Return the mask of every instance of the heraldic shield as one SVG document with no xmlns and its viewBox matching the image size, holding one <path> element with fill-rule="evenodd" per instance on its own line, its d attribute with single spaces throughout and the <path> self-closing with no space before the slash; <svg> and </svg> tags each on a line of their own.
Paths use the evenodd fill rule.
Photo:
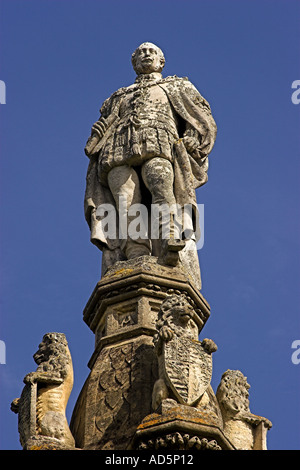
<svg viewBox="0 0 300 470">
<path fill-rule="evenodd" d="M 164 342 L 163 351 L 163 358 L 165 377 L 171 390 L 172 390 L 177 400 L 182 404 L 191 406 L 199 400 L 211 382 L 212 372 L 212 355 L 203 348 L 200 341 L 179 337 L 175 334 L 170 341 Z"/>
</svg>

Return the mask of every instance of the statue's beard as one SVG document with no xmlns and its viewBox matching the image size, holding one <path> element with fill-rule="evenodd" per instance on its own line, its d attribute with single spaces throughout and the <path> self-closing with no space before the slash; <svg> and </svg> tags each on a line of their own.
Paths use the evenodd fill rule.
<svg viewBox="0 0 300 470">
<path fill-rule="evenodd" d="M 135 68 L 135 73 L 136 71 L 137 75 L 144 74 L 149 74 L 155 72 L 159 73 L 161 72 L 163 67 L 162 68 L 161 64 L 155 65 L 152 63 L 146 63 L 138 65 Z"/>
</svg>

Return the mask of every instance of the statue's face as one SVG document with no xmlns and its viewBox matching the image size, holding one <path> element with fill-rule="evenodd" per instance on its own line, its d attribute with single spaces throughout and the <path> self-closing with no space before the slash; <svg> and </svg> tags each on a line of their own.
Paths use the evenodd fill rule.
<svg viewBox="0 0 300 470">
<path fill-rule="evenodd" d="M 135 70 L 140 74 L 148 74 L 154 72 L 161 72 L 164 64 L 163 59 L 161 52 L 159 48 L 153 44 L 149 43 L 144 43 L 136 50 L 135 57 Z"/>
<path fill-rule="evenodd" d="M 185 336 L 189 337 L 196 340 L 198 339 L 198 334 L 199 334 L 197 325 L 193 319 L 192 311 L 185 303 L 180 305 L 175 305 L 172 309 L 172 316 L 174 325 L 184 329 Z"/>
<path fill-rule="evenodd" d="M 249 395 L 248 390 L 250 386 L 247 382 L 245 377 L 239 374 L 235 374 L 234 376 L 229 375 L 225 375 L 222 379 L 222 388 L 223 397 L 222 402 L 227 411 L 233 415 L 241 412 L 249 410 Z"/>
<path fill-rule="evenodd" d="M 48 344 L 43 340 L 39 345 L 39 349 L 38 350 L 33 356 L 33 357 L 35 361 L 38 365 L 47 360 L 48 353 L 47 352 L 48 348 Z"/>
</svg>

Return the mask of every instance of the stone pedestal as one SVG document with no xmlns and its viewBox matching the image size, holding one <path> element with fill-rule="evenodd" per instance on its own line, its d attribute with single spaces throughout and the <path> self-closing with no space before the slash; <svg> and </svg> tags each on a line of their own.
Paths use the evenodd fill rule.
<svg viewBox="0 0 300 470">
<path fill-rule="evenodd" d="M 138 427 L 131 445 L 131 449 L 144 450 L 227 450 L 234 450 L 234 447 L 222 431 L 222 419 L 219 413 L 218 406 L 214 397 L 213 391 L 210 389 L 207 394 L 210 395 L 210 404 L 208 408 L 204 403 L 197 408 L 180 405 L 173 400 L 168 399 L 164 400 L 161 406 L 156 412 L 149 415 L 145 418 Z"/>
<path fill-rule="evenodd" d="M 74 410 L 70 426 L 77 446 L 86 449 L 126 449 L 130 447 L 138 427 L 146 416 L 152 413 L 151 404 L 153 387 L 158 377 L 158 363 L 153 344 L 153 336 L 157 333 L 156 324 L 160 307 L 165 298 L 173 294 L 184 295 L 193 310 L 194 319 L 200 332 L 210 316 L 210 306 L 189 279 L 188 274 L 179 267 L 167 267 L 159 264 L 156 258 L 144 256 L 136 259 L 115 264 L 97 284 L 84 310 L 84 320 L 95 334 L 95 350 L 89 362 L 91 371 L 81 392 Z"/>
<path fill-rule="evenodd" d="M 97 284 L 84 310 L 84 320 L 95 335 L 95 349 L 89 362 L 90 373 L 77 400 L 70 426 L 77 448 L 88 450 L 240 450 L 266 449 L 266 433 L 272 424 L 266 419 L 252 414 L 249 409 L 248 390 L 250 386 L 242 372 L 226 370 L 215 395 L 210 384 L 212 369 L 212 353 L 218 348 L 212 340 L 206 338 L 200 342 L 198 336 L 210 316 L 210 307 L 180 264 L 176 266 L 164 266 L 154 257 L 143 256 L 130 261 L 116 263 Z"/>
<path fill-rule="evenodd" d="M 189 278 L 189 274 L 179 267 L 162 266 L 155 257 L 143 256 L 132 260 L 116 263 L 97 284 L 84 310 L 84 320 L 95 334 L 95 356 L 104 344 L 114 343 L 119 340 L 143 334 L 153 336 L 156 332 L 157 313 L 163 300 L 169 295 L 176 293 L 186 295 L 195 312 L 195 318 L 200 332 L 204 326 L 210 315 L 210 307 L 202 295 Z"/>
</svg>

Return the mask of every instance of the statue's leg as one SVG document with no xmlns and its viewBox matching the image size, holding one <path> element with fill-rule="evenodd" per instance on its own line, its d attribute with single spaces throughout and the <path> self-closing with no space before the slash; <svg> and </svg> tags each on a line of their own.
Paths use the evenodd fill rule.
<svg viewBox="0 0 300 470">
<path fill-rule="evenodd" d="M 145 162 L 142 168 L 142 177 L 145 184 L 152 196 L 152 211 L 157 210 L 159 206 L 162 211 L 159 215 L 160 216 L 159 235 L 159 239 L 168 237 L 168 235 L 172 238 L 174 230 L 174 226 L 172 222 L 172 218 L 176 202 L 173 188 L 174 176 L 173 167 L 170 161 L 160 157 L 156 157 Z"/>
<path fill-rule="evenodd" d="M 108 174 L 108 184 L 111 192 L 114 198 L 119 215 L 119 224 L 121 232 L 121 247 L 127 259 L 135 258 L 139 256 L 150 255 L 151 251 L 151 248 L 149 239 L 141 236 L 134 237 L 134 239 L 129 236 L 130 232 L 130 224 L 134 222 L 136 216 L 135 212 L 131 215 L 129 210 L 132 205 L 137 204 L 141 204 L 141 194 L 139 178 L 135 170 L 127 165 L 112 168 Z"/>
<path fill-rule="evenodd" d="M 144 182 L 146 186 L 149 190 L 152 196 L 152 204 L 170 204 L 168 205 L 176 204 L 173 187 L 174 177 L 174 173 L 172 163 L 168 160 L 160 157 L 156 157 L 146 161 L 143 165 L 142 170 L 142 177 Z"/>
<path fill-rule="evenodd" d="M 176 264 L 178 259 L 178 252 L 182 250 L 185 242 L 180 239 L 181 235 L 181 229 L 177 230 L 176 221 L 177 209 L 173 186 L 174 180 L 174 173 L 172 164 L 169 160 L 159 157 L 155 157 L 145 162 L 142 168 L 142 177 L 145 184 L 152 196 L 152 206 L 151 208 L 152 214 L 156 214 L 156 217 L 152 217 L 151 228 L 151 235 L 152 239 L 158 239 L 157 248 L 157 255 L 165 257 L 168 252 L 175 252 L 171 256 L 170 260 L 166 260 L 167 263 Z M 153 227 L 155 219 L 157 219 L 154 231 Z"/>
</svg>

